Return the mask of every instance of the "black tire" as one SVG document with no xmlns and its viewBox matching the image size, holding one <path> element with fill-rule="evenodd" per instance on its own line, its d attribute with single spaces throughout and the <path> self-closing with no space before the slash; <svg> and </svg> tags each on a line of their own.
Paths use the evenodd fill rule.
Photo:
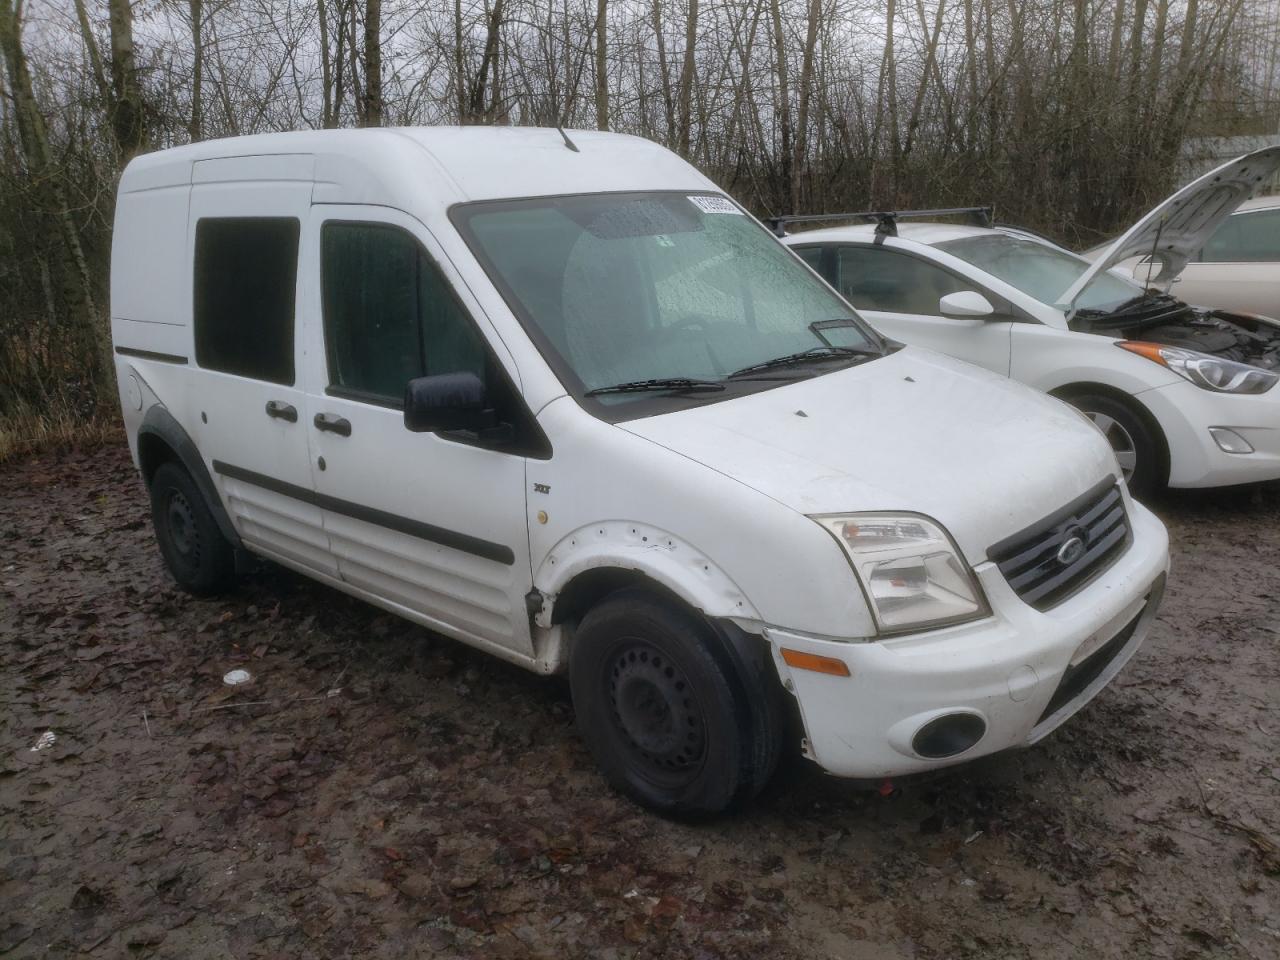
<svg viewBox="0 0 1280 960">
<path fill-rule="evenodd" d="M 1126 403 L 1108 395 L 1081 393 L 1067 398 L 1070 403 L 1088 416 L 1107 438 L 1120 465 L 1131 493 L 1136 497 L 1144 497 L 1156 491 L 1166 481 L 1163 448 L 1156 433 L 1143 416 Z"/>
<path fill-rule="evenodd" d="M 203 496 L 187 471 L 176 462 L 166 462 L 155 471 L 150 487 L 153 525 L 161 554 L 172 575 L 179 585 L 195 595 L 208 596 L 223 592 L 233 584 L 235 575 L 234 549 L 221 532 Z"/>
<path fill-rule="evenodd" d="M 779 686 L 763 640 L 755 650 L 743 648 L 711 623 L 641 591 L 627 590 L 613 594 L 585 616 L 574 635 L 570 663 L 570 685 L 579 731 L 609 783 L 640 804 L 663 814 L 692 816 L 717 813 L 742 805 L 762 789 L 777 766 L 784 726 Z"/>
</svg>

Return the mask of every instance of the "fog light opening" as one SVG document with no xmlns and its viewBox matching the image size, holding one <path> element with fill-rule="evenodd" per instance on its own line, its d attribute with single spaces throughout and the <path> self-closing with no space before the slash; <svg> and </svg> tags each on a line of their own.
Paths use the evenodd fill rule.
<svg viewBox="0 0 1280 960">
<path fill-rule="evenodd" d="M 1224 427 L 1209 427 L 1209 431 L 1219 448 L 1224 452 L 1231 454 L 1250 454 L 1255 452 L 1251 444 L 1234 430 Z"/>
<path fill-rule="evenodd" d="M 919 729 L 912 740 L 912 749 L 920 756 L 927 759 L 945 759 L 962 753 L 974 746 L 985 734 L 986 724 L 982 717 L 969 713 L 953 713 L 934 718 Z"/>
</svg>

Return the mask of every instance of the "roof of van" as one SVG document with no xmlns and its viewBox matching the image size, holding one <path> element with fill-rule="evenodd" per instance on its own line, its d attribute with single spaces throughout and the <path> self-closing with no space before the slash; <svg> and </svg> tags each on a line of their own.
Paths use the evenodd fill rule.
<svg viewBox="0 0 1280 960">
<path fill-rule="evenodd" d="M 121 193 L 198 182 L 258 179 L 315 179 L 315 202 L 385 203 L 400 206 L 413 197 L 435 203 L 593 192 L 672 189 L 721 192 L 692 166 L 665 148 L 642 138 L 606 132 L 567 130 L 575 151 L 556 128 L 452 126 L 307 131 L 263 134 L 207 141 L 139 156 L 129 164 L 121 180 Z M 250 157 L 314 158 L 314 165 L 274 163 L 272 173 L 255 173 Z M 301 169 L 313 170 L 313 177 L 297 173 Z M 236 157 L 236 164 L 218 164 Z"/>
<path fill-rule="evenodd" d="M 990 229 L 966 225 L 928 222 L 900 222 L 896 225 L 899 238 L 929 245 L 992 233 Z M 852 242 L 870 242 L 874 239 L 876 226 L 872 224 L 857 224 L 806 231 L 788 235 L 787 240 L 791 243 Z"/>
</svg>

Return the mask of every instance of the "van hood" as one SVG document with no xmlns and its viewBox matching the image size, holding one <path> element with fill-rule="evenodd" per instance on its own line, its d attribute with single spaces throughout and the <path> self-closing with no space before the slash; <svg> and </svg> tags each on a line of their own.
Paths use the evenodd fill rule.
<svg viewBox="0 0 1280 960">
<path fill-rule="evenodd" d="M 1209 172 L 1176 192 L 1144 216 L 1132 227 L 1096 256 L 1092 265 L 1064 293 L 1056 305 L 1069 314 L 1073 312 L 1079 295 L 1099 273 L 1135 256 L 1154 256 L 1160 268 L 1156 274 L 1154 264 L 1148 285 L 1167 292 L 1173 281 L 1225 220 L 1280 168 L 1280 146 L 1272 146 L 1244 155 Z"/>
<path fill-rule="evenodd" d="M 988 547 L 1046 517 L 1118 471 L 1108 442 L 1082 416 L 1060 401 L 977 367 L 919 348 L 907 347 L 881 359 L 770 390 L 655 417 L 621 423 L 620 427 L 724 474 L 805 515 L 877 511 L 909 511 L 927 515 L 946 527 L 971 565 L 985 561 Z"/>
</svg>

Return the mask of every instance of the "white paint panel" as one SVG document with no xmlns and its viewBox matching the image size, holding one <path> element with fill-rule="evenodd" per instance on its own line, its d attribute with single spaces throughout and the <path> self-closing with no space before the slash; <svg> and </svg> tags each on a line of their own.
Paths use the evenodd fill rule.
<svg viewBox="0 0 1280 960">
<path fill-rule="evenodd" d="M 112 251 L 111 280 L 111 309 L 113 338 L 116 345 L 185 355 L 190 352 L 190 335 L 185 331 L 175 336 L 159 329 L 147 329 L 129 324 L 189 326 L 192 310 L 189 286 L 190 265 L 185 262 L 189 189 L 188 185 L 121 194 L 117 202 Z"/>
<path fill-rule="evenodd" d="M 315 159 L 310 154 L 266 154 L 262 155 L 228 157 L 198 161 L 193 165 L 192 180 L 193 184 L 237 181 L 311 181 L 314 176 Z"/>
</svg>

